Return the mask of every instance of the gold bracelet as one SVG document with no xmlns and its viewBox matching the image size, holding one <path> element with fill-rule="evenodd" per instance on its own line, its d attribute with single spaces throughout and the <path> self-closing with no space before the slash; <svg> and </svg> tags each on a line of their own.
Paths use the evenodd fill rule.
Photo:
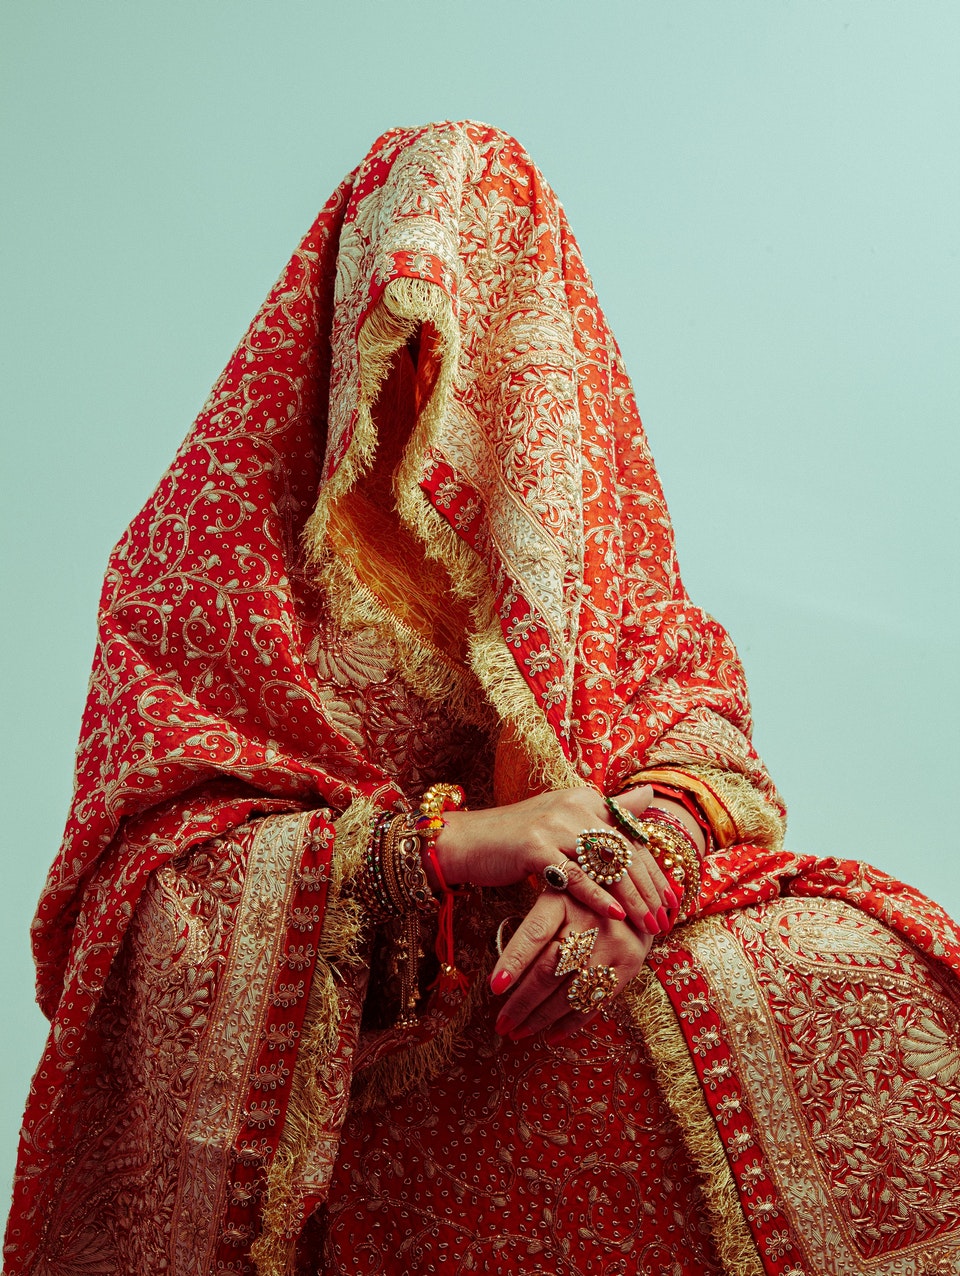
<svg viewBox="0 0 960 1276">
<path fill-rule="evenodd" d="M 677 922 L 685 920 L 699 895 L 701 876 L 701 862 L 695 843 L 687 830 L 676 820 L 666 812 L 646 813 L 640 819 L 651 852 L 662 870 L 671 877 L 681 891 Z"/>
</svg>

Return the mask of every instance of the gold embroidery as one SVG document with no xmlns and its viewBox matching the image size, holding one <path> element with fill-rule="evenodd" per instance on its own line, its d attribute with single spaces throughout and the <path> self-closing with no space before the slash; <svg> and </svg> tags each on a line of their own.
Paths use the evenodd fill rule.
<svg viewBox="0 0 960 1276">
<path fill-rule="evenodd" d="M 783 899 L 732 916 L 702 921 L 684 931 L 684 940 L 709 983 L 736 1058 L 738 1076 L 756 1120 L 758 1134 L 811 1272 L 902 1276 L 932 1255 L 960 1264 L 960 1229 L 956 1215 L 957 1184 L 960 1180 L 960 1097 L 957 1086 L 960 1007 L 931 965 L 897 936 L 842 902 Z"/>
</svg>

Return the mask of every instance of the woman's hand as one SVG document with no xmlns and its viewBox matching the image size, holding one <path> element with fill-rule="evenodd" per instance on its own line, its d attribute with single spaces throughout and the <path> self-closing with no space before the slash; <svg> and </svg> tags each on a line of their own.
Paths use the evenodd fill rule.
<svg viewBox="0 0 960 1276">
<path fill-rule="evenodd" d="M 559 978 L 555 974 L 562 938 L 597 927 L 600 931 L 586 964 L 612 966 L 617 976 L 616 989 L 603 1000 L 607 1005 L 640 970 L 652 943 L 652 935 L 639 935 L 625 922 L 598 918 L 592 910 L 565 894 L 548 890 L 542 894 L 509 941 L 491 976 L 491 989 L 498 994 L 513 989 L 496 1020 L 496 1031 L 515 1040 L 549 1028 L 547 1040 L 552 1044 L 587 1025 L 600 1010 L 584 1013 L 571 1009 L 566 992 L 575 973 Z"/>
<path fill-rule="evenodd" d="M 648 848 L 632 841 L 633 859 L 618 883 L 604 888 L 587 876 L 574 857 L 578 834 L 588 829 L 617 827 L 597 790 L 585 787 L 548 792 L 515 804 L 475 811 L 450 811 L 445 814 L 446 825 L 435 844 L 443 875 L 450 886 L 466 881 L 478 886 L 499 886 L 517 883 L 532 874 L 539 876 L 548 865 L 562 864 L 568 876 L 567 894 L 594 911 L 598 918 L 627 919 L 637 931 L 652 935 L 669 930 L 668 910 L 675 909 L 679 902 Z M 654 796 L 647 785 L 623 793 L 617 800 L 631 815 L 640 816 Z M 562 893 L 548 890 L 551 897 Z"/>
</svg>

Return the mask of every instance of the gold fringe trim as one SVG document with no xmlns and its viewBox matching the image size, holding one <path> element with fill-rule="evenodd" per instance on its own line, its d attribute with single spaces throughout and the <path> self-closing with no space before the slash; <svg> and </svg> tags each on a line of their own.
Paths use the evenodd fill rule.
<svg viewBox="0 0 960 1276">
<path fill-rule="evenodd" d="M 760 845 L 774 851 L 782 849 L 785 832 L 785 821 L 779 812 L 743 774 L 677 756 L 677 751 L 671 746 L 665 760 L 655 747 L 647 759 L 648 765 L 631 777 L 629 783 L 660 778 L 690 792 L 698 801 L 713 830 L 718 845 L 723 848 L 739 841 Z M 668 779 L 669 774 L 677 777 L 672 781 Z"/>
<path fill-rule="evenodd" d="M 250 1252 L 259 1276 L 291 1276 L 296 1238 L 291 1235 L 291 1222 L 300 1214 L 300 1170 L 329 1129 L 329 1103 L 317 1081 L 337 1045 L 341 1026 L 341 1008 L 334 971 L 358 966 L 363 917 L 358 903 L 343 895 L 343 888 L 361 868 L 368 830 L 377 808 L 367 798 L 357 799 L 335 824 L 335 848 L 327 905 L 294 1074 L 282 1138 L 268 1173 L 261 1233 Z"/>
<path fill-rule="evenodd" d="M 430 703 L 443 703 L 454 718 L 491 729 L 495 726 L 495 714 L 476 681 L 465 668 L 457 665 L 420 635 L 403 624 L 359 579 L 350 563 L 331 553 L 321 573 L 321 580 L 334 616 L 347 629 L 372 629 L 395 657 L 397 670 L 411 688 Z"/>
<path fill-rule="evenodd" d="M 531 760 L 531 779 L 544 790 L 580 786 L 584 783 L 564 755 L 557 738 L 505 644 L 484 564 L 425 498 L 419 486 L 422 459 L 437 438 L 454 386 L 461 345 L 451 297 L 439 286 L 419 280 L 401 279 L 392 281 L 362 327 L 358 340 L 360 355 L 360 395 L 353 439 L 333 478 L 324 486 L 303 533 L 308 562 L 334 599 L 335 614 L 344 624 L 365 624 L 389 633 L 397 650 L 401 671 L 415 691 L 433 701 L 451 701 L 478 716 L 468 673 L 450 665 L 443 669 L 420 635 L 402 624 L 359 580 L 352 568 L 337 556 L 328 531 L 331 510 L 372 465 L 377 443 L 372 408 L 388 374 L 395 354 L 424 322 L 437 330 L 440 367 L 430 399 L 421 410 L 394 479 L 396 506 L 402 522 L 418 537 L 427 556 L 444 564 L 456 594 L 471 604 L 474 631 L 469 641 L 469 664 L 501 722 L 512 726 L 524 741 Z"/>
<path fill-rule="evenodd" d="M 685 768 L 694 779 L 700 779 L 712 789 L 736 825 L 737 840 L 759 845 L 774 851 L 782 850 L 785 831 L 785 821 L 778 811 L 753 785 L 747 777 L 739 773 L 714 767 L 690 765 Z"/>
<path fill-rule="evenodd" d="M 485 991 L 485 976 L 478 971 L 470 988 L 451 1017 L 436 1034 L 426 1041 L 401 1048 L 384 1056 L 355 1078 L 351 1100 L 361 1112 L 390 1103 L 402 1094 L 424 1086 L 441 1074 L 462 1050 L 464 1031 Z"/>
<path fill-rule="evenodd" d="M 699 1174 L 718 1254 L 726 1276 L 764 1276 L 764 1269 L 742 1211 L 730 1166 L 689 1056 L 689 1051 L 666 993 L 650 970 L 644 969 L 622 994 L 631 1027 L 644 1043 L 654 1065 L 661 1090 L 680 1128 L 684 1141 Z"/>
</svg>

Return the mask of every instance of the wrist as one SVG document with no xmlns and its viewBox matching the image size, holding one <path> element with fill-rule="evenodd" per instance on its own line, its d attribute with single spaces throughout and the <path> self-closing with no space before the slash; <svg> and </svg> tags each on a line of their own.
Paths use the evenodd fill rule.
<svg viewBox="0 0 960 1276">
<path fill-rule="evenodd" d="M 665 811 L 680 822 L 689 834 L 697 849 L 698 854 L 702 857 L 706 850 L 706 839 L 702 829 L 683 803 L 659 794 L 655 794 L 647 809 L 649 813 L 659 808 Z"/>
<path fill-rule="evenodd" d="M 445 880 L 448 886 L 460 885 L 468 880 L 469 875 L 463 871 L 464 821 L 469 819 L 469 812 L 452 810 L 444 813 L 444 826 L 434 841 L 434 848 Z M 429 861 L 429 857 L 425 857 L 424 866 L 432 890 L 437 894 L 441 889 L 441 885 L 433 865 Z"/>
</svg>

